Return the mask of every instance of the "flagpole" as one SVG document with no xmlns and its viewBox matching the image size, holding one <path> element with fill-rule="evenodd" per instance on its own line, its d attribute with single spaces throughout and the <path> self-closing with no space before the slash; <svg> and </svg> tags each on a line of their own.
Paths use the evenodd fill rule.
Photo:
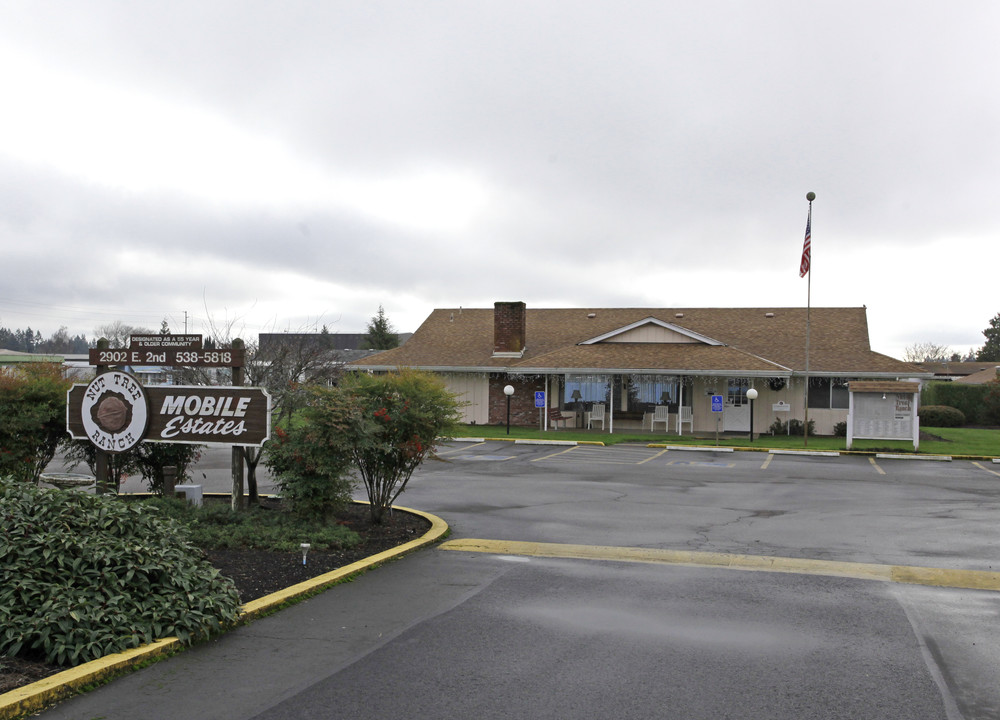
<svg viewBox="0 0 1000 720">
<path fill-rule="evenodd" d="M 808 448 L 809 424 L 808 402 L 810 363 L 811 301 L 811 219 L 812 203 L 815 198 L 815 193 L 810 191 L 806 195 L 809 206 L 806 232 L 804 242 L 802 262 L 800 264 L 800 271 L 807 275 L 807 305 L 806 328 L 805 363 L 804 422 L 804 446 Z"/>
</svg>

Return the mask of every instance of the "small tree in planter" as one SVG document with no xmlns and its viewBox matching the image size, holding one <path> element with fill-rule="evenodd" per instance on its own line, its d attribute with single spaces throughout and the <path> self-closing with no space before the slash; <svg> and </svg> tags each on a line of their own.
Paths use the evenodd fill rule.
<svg viewBox="0 0 1000 720">
<path fill-rule="evenodd" d="M 343 393 L 351 412 L 351 422 L 345 426 L 346 441 L 368 494 L 372 522 L 381 523 L 386 512 L 404 490 L 413 473 L 433 448 L 439 438 L 452 432 L 459 419 L 459 403 L 436 375 L 420 371 L 404 369 L 394 372 L 377 375 L 360 373 L 347 377 L 338 390 Z"/>
<path fill-rule="evenodd" d="M 200 459 L 203 446 L 197 445 L 176 443 L 144 442 L 134 448 L 135 457 L 137 466 L 152 493 L 162 496 L 164 489 L 164 482 L 165 468 L 170 467 L 176 468 L 176 481 L 181 484 L 187 480 L 190 467 Z"/>
</svg>

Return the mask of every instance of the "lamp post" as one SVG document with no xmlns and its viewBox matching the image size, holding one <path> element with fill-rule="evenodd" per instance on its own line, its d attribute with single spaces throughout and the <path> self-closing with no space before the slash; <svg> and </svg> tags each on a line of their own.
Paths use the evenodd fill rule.
<svg viewBox="0 0 1000 720">
<path fill-rule="evenodd" d="M 753 415 L 754 401 L 758 396 L 758 391 L 752 387 L 747 390 L 746 396 L 749 401 L 750 407 L 750 442 L 753 443 Z"/>
<path fill-rule="evenodd" d="M 504 393 L 506 397 L 506 429 L 507 435 L 509 435 L 510 427 L 510 406 L 511 398 L 514 393 L 514 387 L 508 384 L 504 388 Z"/>
</svg>

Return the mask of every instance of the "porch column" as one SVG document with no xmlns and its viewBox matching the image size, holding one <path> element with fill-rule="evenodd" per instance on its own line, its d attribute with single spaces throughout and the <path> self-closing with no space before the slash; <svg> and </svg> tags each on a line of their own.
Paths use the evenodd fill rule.
<svg viewBox="0 0 1000 720">
<path fill-rule="evenodd" d="M 609 418 L 608 422 L 609 428 L 609 433 L 613 433 L 614 400 L 614 395 L 613 391 L 614 387 L 614 376 L 609 376 L 608 384 L 609 388 Z"/>
<path fill-rule="evenodd" d="M 678 383 L 679 389 L 678 416 L 678 435 L 682 437 L 683 433 L 682 410 L 683 406 L 683 378 L 681 378 Z"/>
</svg>

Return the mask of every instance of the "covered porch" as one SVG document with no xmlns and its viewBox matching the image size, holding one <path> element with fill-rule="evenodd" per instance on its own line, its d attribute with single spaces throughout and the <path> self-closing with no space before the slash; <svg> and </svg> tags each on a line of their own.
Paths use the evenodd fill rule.
<svg viewBox="0 0 1000 720">
<path fill-rule="evenodd" d="M 624 373 L 554 373 L 530 378 L 511 374 L 508 378 L 523 403 L 527 396 L 533 400 L 537 414 L 533 418 L 541 430 L 577 429 L 600 433 L 646 432 L 663 435 L 682 435 L 696 433 L 738 433 L 751 431 L 751 405 L 747 393 L 752 387 L 758 394 L 754 404 L 753 429 L 755 433 L 766 432 L 777 418 L 787 424 L 789 419 L 803 416 L 804 384 L 786 376 L 753 377 L 706 374 Z M 534 425 L 527 416 L 521 415 L 519 425 Z"/>
</svg>

